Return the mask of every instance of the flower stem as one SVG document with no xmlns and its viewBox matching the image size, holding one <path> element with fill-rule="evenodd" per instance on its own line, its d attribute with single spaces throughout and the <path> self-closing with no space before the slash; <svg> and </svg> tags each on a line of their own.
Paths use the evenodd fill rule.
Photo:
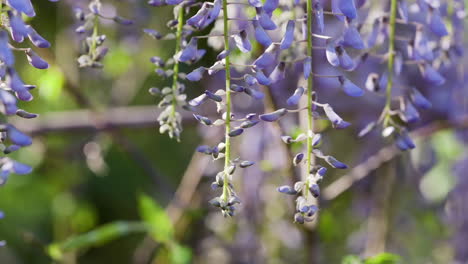
<svg viewBox="0 0 468 264">
<path fill-rule="evenodd" d="M 309 136 L 309 131 L 313 133 L 314 127 L 314 122 L 312 112 L 312 106 L 313 84 L 313 75 L 310 75 L 308 79 L 307 78 L 308 83 L 307 88 L 307 114 L 308 134 Z M 314 162 L 314 158 L 312 154 L 313 147 L 312 144 L 312 137 L 308 136 L 306 144 L 307 146 L 307 163 L 306 180 L 305 184 L 306 188 L 304 188 L 304 198 L 307 199 L 310 184 L 309 180 L 309 176 L 311 169 L 311 167 Z M 313 49 L 312 40 L 312 0 L 307 0 L 307 6 L 306 4 L 307 12 L 307 56 L 312 57 L 312 47 Z"/>
<path fill-rule="evenodd" d="M 228 180 L 228 176 L 226 170 L 230 166 L 231 152 L 231 139 L 229 135 L 230 131 L 231 115 L 231 94 L 230 85 L 231 87 L 230 62 L 230 55 L 228 54 L 225 58 L 225 75 L 226 81 L 225 85 L 226 97 L 226 107 L 225 130 L 225 162 L 224 167 L 225 171 L 223 179 L 223 192 L 222 197 L 225 203 L 227 203 L 229 196 Z M 223 0 L 223 23 L 224 45 L 224 50 L 229 51 L 229 34 L 228 11 L 227 6 L 229 1 Z"/>
<path fill-rule="evenodd" d="M 178 74 L 179 72 L 179 61 L 175 60 L 173 68 L 173 73 L 172 94 L 173 95 L 172 102 L 172 107 L 171 116 L 175 118 L 177 103 Z M 175 53 L 173 54 L 178 54 L 181 48 L 181 44 L 183 27 L 184 21 L 184 8 L 180 6 L 178 16 L 178 22 L 176 34 L 176 40 Z"/>
<path fill-rule="evenodd" d="M 384 111 L 390 110 L 392 97 L 393 76 L 394 70 L 393 71 L 394 66 L 395 48 L 395 39 L 396 25 L 395 27 L 396 22 L 397 4 L 398 0 L 391 0 L 390 21 L 389 26 L 390 30 L 389 31 L 389 48 L 388 53 L 389 55 L 387 68 L 388 72 L 388 80 L 386 90 L 386 102 L 385 106 Z"/>
</svg>

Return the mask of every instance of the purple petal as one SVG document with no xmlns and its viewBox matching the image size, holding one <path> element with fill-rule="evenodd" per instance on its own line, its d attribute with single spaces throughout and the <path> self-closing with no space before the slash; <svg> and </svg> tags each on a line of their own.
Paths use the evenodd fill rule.
<svg viewBox="0 0 468 264">
<path fill-rule="evenodd" d="M 365 47 L 364 42 L 363 42 L 359 33 L 355 27 L 354 26 L 350 26 L 345 30 L 343 38 L 343 45 L 355 48 L 356 49 L 364 49 Z"/>
<path fill-rule="evenodd" d="M 274 69 L 269 76 L 269 78 L 273 84 L 284 79 L 285 77 L 285 66 L 286 66 L 285 62 L 280 62 Z"/>
<path fill-rule="evenodd" d="M 203 67 L 199 67 L 190 73 L 186 76 L 187 80 L 194 82 L 198 81 L 203 77 L 203 73 L 204 73 L 206 69 Z"/>
<path fill-rule="evenodd" d="M 422 109 L 429 109 L 432 107 L 432 103 L 425 97 L 415 88 L 413 88 L 411 92 L 410 97 L 414 105 Z"/>
<path fill-rule="evenodd" d="M 320 33 L 323 33 L 324 29 L 324 22 L 323 7 L 320 1 L 319 0 L 315 0 L 313 4 L 314 13 L 315 19 L 316 22 Z"/>
<path fill-rule="evenodd" d="M 287 110 L 285 108 L 281 108 L 283 109 L 280 109 L 271 113 L 260 115 L 259 118 L 264 121 L 269 122 L 273 122 L 278 120 L 283 116 L 287 114 Z"/>
<path fill-rule="evenodd" d="M 406 0 L 399 0 L 397 4 L 398 6 L 398 11 L 401 19 L 406 23 L 408 22 L 408 8 Z"/>
<path fill-rule="evenodd" d="M 197 52 L 197 45 L 198 39 L 194 37 L 195 38 L 191 38 L 190 42 L 188 44 L 185 48 L 186 49 L 182 50 L 178 56 L 178 60 L 182 62 L 184 62 L 192 60 L 196 58 Z"/>
<path fill-rule="evenodd" d="M 246 53 L 250 51 L 251 51 L 252 47 L 245 30 L 243 30 L 238 34 L 234 35 L 233 39 L 234 39 L 236 45 L 239 49 L 242 52 Z"/>
<path fill-rule="evenodd" d="M 13 12 L 9 11 L 8 14 L 10 22 L 10 27 L 11 35 L 13 40 L 20 43 L 24 41 L 24 38 L 28 36 L 28 32 L 27 28 L 22 19 L 19 15 L 13 14 Z"/>
<path fill-rule="evenodd" d="M 343 13 L 340 8 L 339 5 L 341 4 L 338 2 L 342 0 L 333 0 L 331 1 L 332 7 L 332 12 L 338 14 L 339 14 Z M 336 15 L 336 16 L 339 20 L 344 21 L 344 17 L 341 15 Z"/>
<path fill-rule="evenodd" d="M 5 89 L 0 89 L 0 100 L 3 104 L 5 109 L 5 114 L 8 115 L 14 115 L 18 109 L 16 103 L 17 101 L 15 97 L 7 91 L 3 90 Z"/>
<path fill-rule="evenodd" d="M 257 18 L 262 28 L 266 30 L 273 30 L 277 28 L 276 24 L 274 22 L 268 14 L 260 7 L 258 7 L 257 9 L 256 7 L 257 14 Z"/>
<path fill-rule="evenodd" d="M 296 106 L 299 102 L 301 98 L 305 91 L 306 90 L 302 87 L 298 87 L 295 91 L 293 95 L 292 96 L 288 98 L 287 103 L 290 106 Z"/>
<path fill-rule="evenodd" d="M 283 49 L 281 50 L 287 49 L 292 45 L 294 38 L 295 21 L 291 20 L 289 20 L 287 24 L 287 25 L 284 37 L 283 38 L 280 45 L 280 49 Z"/>
<path fill-rule="evenodd" d="M 23 164 L 19 162 L 13 161 L 13 167 L 12 169 L 14 173 L 21 175 L 28 174 L 32 172 L 32 167 L 29 166 L 25 164 Z"/>
<path fill-rule="evenodd" d="M 355 66 L 355 64 L 353 60 L 352 59 L 342 47 L 341 49 L 341 53 L 342 54 L 338 53 L 338 57 L 340 62 L 340 65 L 344 70 L 349 71 L 353 70 Z"/>
<path fill-rule="evenodd" d="M 326 49 L 326 57 L 328 61 L 332 66 L 337 67 L 340 65 L 340 60 L 338 57 L 338 53 L 337 55 L 335 44 L 331 42 L 332 43 L 327 44 Z"/>
<path fill-rule="evenodd" d="M 279 0 L 266 0 L 264 5 L 263 8 L 265 12 L 271 15 L 278 6 L 279 4 Z"/>
<path fill-rule="evenodd" d="M 29 17 L 33 17 L 35 16 L 35 12 L 30 0 L 7 0 L 6 3 L 8 5 L 19 12 L 21 12 L 28 16 Z"/>
<path fill-rule="evenodd" d="M 256 75 L 255 77 L 257 80 L 259 84 L 265 85 L 269 85 L 271 84 L 271 80 L 267 77 L 266 76 L 261 70 L 257 70 L 259 71 L 256 71 Z"/>
<path fill-rule="evenodd" d="M 0 60 L 4 62 L 7 66 L 13 66 L 15 61 L 14 55 L 13 54 L 8 44 L 8 36 L 6 32 L 4 31 L 0 31 Z"/>
<path fill-rule="evenodd" d="M 418 112 L 411 102 L 407 101 L 406 102 L 403 111 L 402 120 L 406 122 L 407 123 L 414 123 L 420 120 L 420 116 Z"/>
<path fill-rule="evenodd" d="M 29 64 L 38 69 L 47 69 L 49 66 L 49 64 L 34 52 L 32 50 L 28 50 L 26 54 L 27 54 L 27 57 Z"/>
<path fill-rule="evenodd" d="M 305 60 L 303 62 L 303 70 L 304 78 L 307 80 L 309 77 L 311 73 L 312 63 L 312 58 L 309 56 L 307 56 Z"/>
<path fill-rule="evenodd" d="M 335 158 L 331 156 L 327 156 L 324 160 L 334 168 L 341 169 L 347 169 L 348 167 L 347 165 L 339 161 Z"/>
<path fill-rule="evenodd" d="M 441 85 L 443 85 L 445 82 L 445 78 L 431 66 L 429 64 L 425 64 L 423 75 L 424 79 L 430 83 L 438 86 Z"/>
<path fill-rule="evenodd" d="M 262 1 L 258 0 L 248 0 L 248 2 L 251 6 L 259 8 L 260 7 L 262 7 Z"/>
<path fill-rule="evenodd" d="M 429 26 L 433 33 L 435 33 L 437 36 L 442 37 L 448 35 L 448 32 L 446 27 L 439 13 L 440 12 L 434 11 L 431 12 L 430 17 Z"/>
<path fill-rule="evenodd" d="M 182 0 L 165 0 L 166 4 L 169 5 L 177 5 L 181 3 L 182 2 L 184 1 Z"/>
<path fill-rule="evenodd" d="M 247 87 L 247 88 L 244 89 L 244 92 L 253 98 L 257 100 L 262 100 L 264 97 L 264 93 L 261 92 L 257 90 L 253 89 Z"/>
<path fill-rule="evenodd" d="M 363 95 L 364 93 L 364 91 L 356 85 L 346 78 L 342 76 L 339 76 L 338 78 L 342 86 L 343 91 L 348 95 L 354 97 L 358 97 Z"/>
<path fill-rule="evenodd" d="M 15 144 L 21 146 L 28 146 L 32 144 L 32 139 L 28 136 L 24 134 L 11 125 L 8 125 L 7 129 L 7 133 L 10 140 Z"/>
<path fill-rule="evenodd" d="M 354 2 L 354 0 L 338 0 L 338 6 L 342 13 L 347 17 L 351 19 L 355 19 L 357 17 L 357 13 L 356 8 Z"/>
<path fill-rule="evenodd" d="M 275 62 L 277 53 L 277 49 L 276 45 L 272 44 L 265 50 L 265 51 L 261 56 L 254 61 L 254 65 L 256 65 L 259 69 L 263 69 L 266 68 L 271 65 Z"/>
<path fill-rule="evenodd" d="M 260 42 L 260 44 L 265 47 L 269 47 L 272 43 L 272 41 L 270 37 L 265 31 L 258 23 L 258 21 L 253 21 L 253 25 L 255 30 L 255 38 L 259 44 Z"/>
</svg>

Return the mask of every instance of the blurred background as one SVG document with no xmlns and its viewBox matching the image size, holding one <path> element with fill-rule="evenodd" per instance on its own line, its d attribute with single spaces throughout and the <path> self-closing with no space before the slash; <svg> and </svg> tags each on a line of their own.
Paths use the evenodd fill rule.
<svg viewBox="0 0 468 264">
<path fill-rule="evenodd" d="M 180 144 L 159 133 L 156 120 L 158 115 L 157 100 L 146 92 L 151 86 L 163 87 L 169 83 L 156 75 L 149 58 L 156 55 L 168 59 L 174 48 L 174 41 L 157 41 L 142 34 L 142 28 L 154 28 L 164 33 L 166 22 L 173 17 L 171 7 L 152 8 L 144 1 L 103 1 L 107 10 L 135 20 L 134 26 L 124 27 L 102 20 L 99 30 L 107 35 L 107 45 L 110 49 L 102 69 L 79 69 L 76 60 L 80 46 L 80 37 L 74 33 L 76 24 L 71 6 L 88 2 L 71 0 L 58 2 L 34 1 L 37 15 L 30 23 L 53 45 L 51 49 L 36 51 L 50 63 L 49 70 L 41 71 L 28 66 L 25 58 L 19 58 L 16 67 L 26 83 L 37 84 L 34 102 L 23 103 L 22 108 L 41 115 L 34 120 L 10 119 L 11 123 L 34 137 L 33 145 L 13 154 L 15 159 L 35 167 L 32 174 L 12 177 L 0 190 L 0 208 L 6 215 L 0 222 L 0 239 L 8 243 L 0 249 L 0 263 L 16 264 L 69 263 L 98 264 L 157 263 L 360 263 L 358 257 L 378 256 L 374 263 L 468 263 L 468 178 L 466 103 L 467 88 L 463 81 L 465 59 L 440 70 L 448 80 L 443 87 L 425 87 L 417 77 L 408 81 L 419 88 L 434 104 L 433 110 L 422 112 L 423 120 L 413 129 L 417 148 L 411 152 L 400 153 L 376 134 L 362 140 L 355 137 L 361 127 L 377 116 L 383 104 L 384 97 L 371 94 L 352 100 L 340 93 L 336 83 L 316 83 L 323 102 L 332 97 L 336 108 L 354 126 L 346 131 L 331 130 L 326 123 L 318 123 L 319 131 L 327 132 L 323 150 L 350 165 L 351 169 L 331 172 L 323 182 L 318 221 L 304 227 L 292 223 L 293 200 L 278 193 L 275 187 L 288 183 L 291 174 L 300 173 L 291 168 L 288 152 L 298 152 L 300 145 L 286 149 L 279 137 L 283 132 L 299 134 L 297 116 L 288 116 L 278 124 L 260 124 L 235 140 L 235 151 L 245 159 L 256 161 L 256 165 L 237 173 L 235 181 L 243 203 L 235 217 L 224 219 L 218 210 L 206 202 L 216 195 L 209 187 L 221 166 L 195 151 L 197 145 L 213 145 L 221 140 L 222 133 L 198 127 L 189 112 L 183 112 L 184 128 Z M 236 111 L 247 112 L 252 109 L 261 112 L 283 105 L 299 79 L 291 69 L 291 78 L 273 87 L 263 106 L 246 97 L 235 98 Z M 219 89 L 223 86 L 222 74 L 197 83 L 187 83 L 187 94 L 191 99 L 206 89 Z M 209 53 L 199 64 L 212 65 L 218 52 L 203 42 Z M 370 65 L 355 74 L 355 82 L 362 86 L 365 80 L 359 73 L 372 69 Z M 326 60 L 317 59 L 315 67 L 328 67 Z M 193 66 L 182 65 L 186 73 Z"/>
</svg>

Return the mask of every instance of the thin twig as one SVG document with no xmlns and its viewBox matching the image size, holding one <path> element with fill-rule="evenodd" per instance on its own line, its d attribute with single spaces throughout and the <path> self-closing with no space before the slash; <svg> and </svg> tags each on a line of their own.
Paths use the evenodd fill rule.
<svg viewBox="0 0 468 264">
<path fill-rule="evenodd" d="M 402 152 L 393 145 L 389 145 L 381 149 L 365 161 L 356 166 L 347 174 L 342 176 L 337 180 L 328 185 L 323 191 L 323 198 L 326 200 L 332 200 L 352 187 L 355 182 L 359 181 L 369 175 L 374 170 L 378 168 Z M 416 139 L 422 139 L 427 138 L 439 131 L 452 128 L 464 128 L 468 127 L 468 116 L 462 118 L 461 117 L 457 123 L 453 123 L 445 121 L 436 121 L 430 124 L 415 130 L 411 134 L 412 137 Z"/>
</svg>

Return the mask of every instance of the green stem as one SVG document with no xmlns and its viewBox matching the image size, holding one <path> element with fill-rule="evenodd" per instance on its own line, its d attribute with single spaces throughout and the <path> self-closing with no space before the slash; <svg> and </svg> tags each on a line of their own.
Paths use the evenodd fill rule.
<svg viewBox="0 0 468 264">
<path fill-rule="evenodd" d="M 231 115 L 231 93 L 230 88 L 231 84 L 230 65 L 230 57 L 228 54 L 225 59 L 225 75 L 226 81 L 225 85 L 226 97 L 226 107 L 225 130 L 225 163 L 224 167 L 226 171 L 226 169 L 230 166 L 231 152 L 231 140 L 229 135 L 230 131 Z M 227 0 L 223 0 L 223 8 L 224 44 L 224 48 L 227 52 L 229 49 L 229 30 L 228 15 Z M 228 185 L 228 175 L 225 171 L 223 181 L 223 192 L 222 197 L 227 204 L 228 198 L 228 194 L 229 190 Z"/>
<path fill-rule="evenodd" d="M 308 134 L 309 136 L 309 131 L 314 132 L 314 122 L 312 113 L 312 109 L 313 105 L 312 106 L 313 83 L 313 75 L 311 74 L 308 79 L 307 96 L 307 114 Z M 312 0 L 307 0 L 307 31 L 308 29 L 307 36 L 307 56 L 310 56 L 312 59 L 312 50 L 313 46 L 312 39 L 312 15 L 313 17 L 312 10 Z M 304 198 L 307 199 L 310 182 L 308 177 L 310 173 L 312 165 L 314 162 L 314 158 L 312 154 L 313 147 L 312 144 L 312 138 L 308 136 L 306 144 L 307 144 L 307 165 L 306 180 L 305 184 L 306 188 L 304 188 Z"/>
<path fill-rule="evenodd" d="M 386 90 L 386 98 L 385 111 L 390 110 L 392 97 L 393 77 L 394 68 L 395 46 L 395 39 L 396 25 L 395 27 L 396 22 L 397 4 L 398 0 L 391 0 L 390 21 L 389 25 L 390 29 L 389 36 L 389 47 L 388 54 L 389 52 L 388 65 L 388 80 Z"/>
<path fill-rule="evenodd" d="M 179 61 L 175 60 L 173 68 L 173 73 L 172 94 L 173 95 L 172 102 L 172 106 L 171 117 L 175 117 L 176 113 L 177 101 L 177 95 L 179 67 Z M 178 54 L 181 48 L 181 43 L 184 20 L 184 8 L 180 6 L 178 16 L 178 22 L 176 34 L 175 54 Z"/>
<path fill-rule="evenodd" d="M 98 31 L 98 27 L 99 19 L 97 15 L 95 15 L 94 20 L 93 30 L 91 47 L 90 48 L 89 52 L 90 57 L 94 60 L 96 56 L 97 41 Z"/>
</svg>

